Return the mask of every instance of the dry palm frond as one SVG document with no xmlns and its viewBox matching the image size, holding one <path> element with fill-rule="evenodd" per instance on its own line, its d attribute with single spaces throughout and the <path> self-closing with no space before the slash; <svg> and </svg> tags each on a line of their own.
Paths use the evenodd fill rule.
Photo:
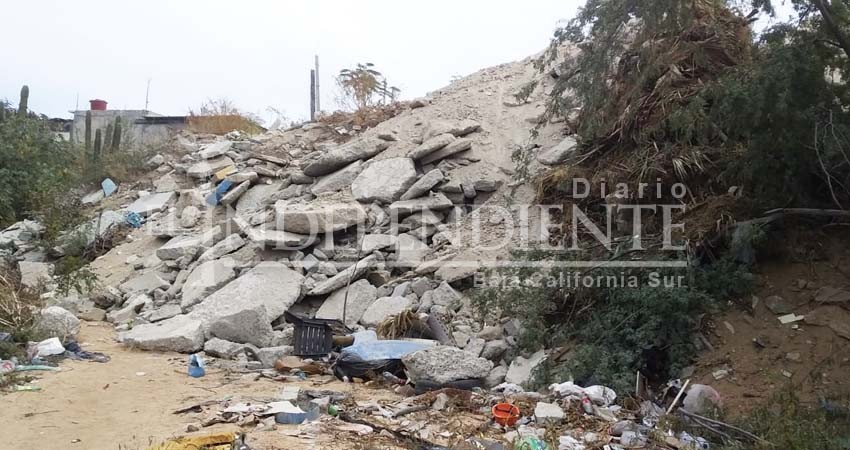
<svg viewBox="0 0 850 450">
<path fill-rule="evenodd" d="M 380 323 L 376 329 L 377 334 L 384 339 L 394 339 L 403 337 L 417 325 L 421 322 L 418 317 L 414 312 L 408 310 L 399 314 L 391 316 Z"/>
</svg>

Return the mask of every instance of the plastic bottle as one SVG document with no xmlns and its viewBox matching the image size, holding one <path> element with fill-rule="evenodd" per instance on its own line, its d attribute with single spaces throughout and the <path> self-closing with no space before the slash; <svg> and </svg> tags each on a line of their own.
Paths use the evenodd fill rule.
<svg viewBox="0 0 850 450">
<path fill-rule="evenodd" d="M 582 397 L 581 402 L 582 407 L 585 413 L 590 414 L 594 414 L 594 409 L 591 401 L 588 395 L 584 394 Z"/>
<path fill-rule="evenodd" d="M 198 354 L 192 354 L 189 358 L 189 363 L 188 372 L 189 376 L 196 378 L 204 377 L 205 371 L 203 360 Z"/>
</svg>

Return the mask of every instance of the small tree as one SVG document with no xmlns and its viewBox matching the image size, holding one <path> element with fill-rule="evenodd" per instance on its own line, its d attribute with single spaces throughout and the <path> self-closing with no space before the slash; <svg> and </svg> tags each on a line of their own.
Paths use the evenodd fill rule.
<svg viewBox="0 0 850 450">
<path fill-rule="evenodd" d="M 388 104 L 396 101 L 401 90 L 394 86 L 390 86 L 384 76 L 374 68 L 373 63 L 358 64 L 352 69 L 342 69 L 336 79 L 341 92 L 339 101 L 342 107 L 352 107 L 356 110 L 360 110 L 381 104 Z"/>
</svg>

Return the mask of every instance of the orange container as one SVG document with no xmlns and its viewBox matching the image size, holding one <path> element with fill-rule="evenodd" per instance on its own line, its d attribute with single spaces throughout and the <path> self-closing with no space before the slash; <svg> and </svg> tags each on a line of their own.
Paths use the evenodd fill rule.
<svg viewBox="0 0 850 450">
<path fill-rule="evenodd" d="M 508 403 L 500 403 L 493 406 L 492 411 L 493 417 L 495 422 L 503 426 L 513 426 L 517 421 L 520 415 L 519 407 Z"/>
</svg>

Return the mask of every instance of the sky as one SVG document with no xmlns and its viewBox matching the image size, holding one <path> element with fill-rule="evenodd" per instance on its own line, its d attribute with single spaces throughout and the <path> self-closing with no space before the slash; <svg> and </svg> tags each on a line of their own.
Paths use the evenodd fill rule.
<svg viewBox="0 0 850 450">
<path fill-rule="evenodd" d="M 468 75 L 480 69 L 527 57 L 544 49 L 560 21 L 573 17 L 583 0 L 431 0 L 427 1 L 339 0 L 229 0 L 146 0 L 137 2 L 94 0 L 4 0 L 0 6 L 5 42 L 0 48 L 0 97 L 17 104 L 22 84 L 30 87 L 29 109 L 53 117 L 71 117 L 70 110 L 88 108 L 88 99 L 106 99 L 110 109 L 144 109 L 148 80 L 150 85 L 148 110 L 167 115 L 183 115 L 210 99 L 228 98 L 239 108 L 270 120 L 269 106 L 282 111 L 291 121 L 309 117 L 309 81 L 314 55 L 319 55 L 322 110 L 337 109 L 334 76 L 342 69 L 369 61 L 387 77 L 389 83 L 400 88 L 402 99 L 416 98 L 447 85 L 454 76 Z"/>
</svg>

